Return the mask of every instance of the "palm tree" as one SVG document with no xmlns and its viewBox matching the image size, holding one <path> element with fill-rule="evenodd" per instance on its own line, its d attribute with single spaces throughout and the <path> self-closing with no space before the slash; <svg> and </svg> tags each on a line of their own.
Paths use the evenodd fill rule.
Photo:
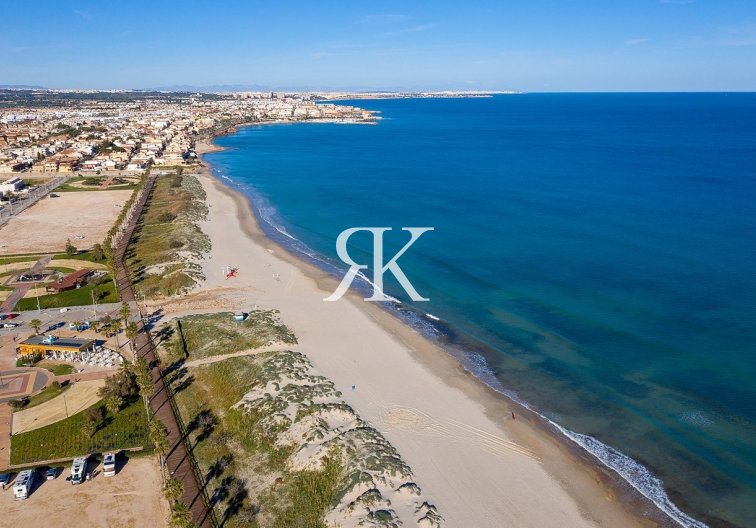
<svg viewBox="0 0 756 528">
<path fill-rule="evenodd" d="M 165 481 L 164 490 L 164 495 L 166 499 L 173 503 L 177 502 L 183 494 L 184 489 L 182 482 L 175 478 L 172 477 Z"/>
<path fill-rule="evenodd" d="M 126 336 L 131 342 L 131 347 L 133 353 L 135 350 L 134 345 L 134 341 L 137 336 L 139 332 L 138 327 L 134 321 L 127 323 L 126 330 Z"/>
<path fill-rule="evenodd" d="M 163 423 L 156 419 L 152 419 L 149 424 L 149 439 L 158 454 L 159 462 L 162 476 L 164 473 L 164 458 L 170 446 L 170 443 L 168 438 L 166 429 Z"/>
<path fill-rule="evenodd" d="M 180 503 L 175 503 L 172 509 L 171 520 L 171 526 L 178 528 L 187 528 L 193 526 L 191 512 L 185 504 L 178 502 Z"/>
<path fill-rule="evenodd" d="M 136 376 L 136 381 L 139 387 L 140 392 L 143 398 L 145 406 L 149 416 L 149 398 L 154 391 L 154 386 L 147 362 L 142 356 L 136 360 L 134 368 Z"/>
<path fill-rule="evenodd" d="M 121 318 L 125 326 L 128 322 L 129 317 L 131 313 L 131 310 L 128 304 L 124 301 L 121 306 L 119 311 L 121 316 Z"/>
<path fill-rule="evenodd" d="M 37 335 L 38 333 L 39 335 L 42 324 L 41 320 L 40 320 L 36 318 L 34 319 L 33 319 L 29 322 L 29 326 L 34 330 Z"/>
<path fill-rule="evenodd" d="M 119 396 L 114 394 L 109 396 L 105 399 L 105 406 L 108 412 L 112 415 L 116 415 L 120 411 L 123 404 L 123 399 Z"/>
</svg>

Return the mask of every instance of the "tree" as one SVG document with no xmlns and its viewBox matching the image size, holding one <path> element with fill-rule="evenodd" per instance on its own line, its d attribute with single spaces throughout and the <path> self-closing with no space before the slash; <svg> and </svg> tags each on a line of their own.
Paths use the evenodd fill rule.
<svg viewBox="0 0 756 528">
<path fill-rule="evenodd" d="M 103 398 L 107 398 L 111 396 L 118 396 L 123 400 L 127 400 L 137 395 L 138 391 L 138 386 L 136 382 L 136 377 L 130 365 L 124 362 L 118 371 L 114 374 L 105 379 L 105 385 L 98 390 L 98 395 Z"/>
<path fill-rule="evenodd" d="M 134 352 L 134 340 L 137 336 L 139 332 L 138 326 L 133 321 L 128 323 L 125 330 L 127 339 L 129 339 L 132 343 L 131 347 Z"/>
<path fill-rule="evenodd" d="M 178 528 L 189 528 L 193 526 L 191 511 L 182 503 L 178 502 L 173 505 L 171 516 L 171 526 Z"/>
<path fill-rule="evenodd" d="M 91 407 L 85 411 L 86 420 L 82 426 L 82 429 L 88 437 L 92 437 L 95 434 L 105 417 L 105 409 L 99 405 L 95 407 Z"/>
<path fill-rule="evenodd" d="M 72 244 L 70 238 L 68 238 L 66 244 L 65 251 L 68 256 L 72 256 L 77 254 L 78 253 L 78 249 Z"/>
<path fill-rule="evenodd" d="M 100 243 L 96 243 L 92 248 L 91 253 L 92 259 L 95 261 L 100 261 L 104 260 L 105 256 L 103 248 Z"/>
<path fill-rule="evenodd" d="M 124 301 L 121 306 L 119 310 L 124 326 L 128 323 L 128 319 L 131 314 L 131 310 L 128 304 Z"/>
<path fill-rule="evenodd" d="M 29 321 L 29 326 L 36 332 L 34 333 L 39 335 L 42 324 L 41 320 L 40 320 L 36 318 Z"/>
<path fill-rule="evenodd" d="M 149 414 L 148 400 L 150 396 L 154 391 L 154 386 L 147 362 L 145 358 L 139 356 L 135 363 L 134 369 L 136 377 L 136 381 Z"/>
<path fill-rule="evenodd" d="M 88 438 L 90 438 L 95 434 L 97 425 L 93 422 L 89 421 L 85 421 L 82 425 L 82 430 Z"/>
<path fill-rule="evenodd" d="M 167 431 L 163 423 L 156 419 L 154 419 L 149 422 L 149 438 L 155 449 L 158 454 L 159 462 L 162 475 L 164 471 L 164 458 L 170 446 L 170 443 L 167 435 Z"/>
<path fill-rule="evenodd" d="M 104 401 L 107 412 L 111 414 L 111 415 L 115 415 L 119 413 L 123 404 L 123 398 L 115 394 L 110 394 Z"/>
<path fill-rule="evenodd" d="M 184 489 L 181 481 L 173 477 L 167 479 L 164 485 L 164 495 L 167 500 L 172 503 L 176 503 L 180 499 L 183 494 Z"/>
<path fill-rule="evenodd" d="M 19 410 L 23 408 L 26 404 L 26 402 L 22 399 L 13 399 L 9 401 L 8 402 L 9 406 L 14 410 Z"/>
</svg>

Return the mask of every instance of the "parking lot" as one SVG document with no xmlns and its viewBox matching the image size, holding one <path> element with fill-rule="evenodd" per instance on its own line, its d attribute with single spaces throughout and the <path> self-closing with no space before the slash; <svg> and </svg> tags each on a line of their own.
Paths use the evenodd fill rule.
<svg viewBox="0 0 756 528">
<path fill-rule="evenodd" d="M 29 525 L 36 526 L 76 525 L 95 527 L 162 527 L 168 525 L 168 506 L 160 493 L 161 485 L 158 463 L 153 457 L 133 457 L 125 462 L 122 458 L 117 465 L 118 471 L 114 477 L 103 477 L 101 466 L 92 468 L 95 473 L 94 479 L 75 486 L 65 480 L 70 474 L 70 463 L 66 464 L 64 470 L 55 480 L 45 481 L 43 473 L 38 471 L 35 485 L 28 499 L 15 501 L 11 486 L 0 492 L 0 508 L 3 526 Z"/>
<path fill-rule="evenodd" d="M 78 321 L 95 321 L 95 316 L 100 319 L 106 315 L 116 318 L 120 317 L 119 313 L 120 303 L 110 303 L 108 304 L 97 305 L 96 311 L 91 305 L 85 306 L 81 306 L 69 308 L 62 312 L 60 308 L 56 308 L 44 309 L 40 311 L 34 310 L 15 312 L 19 315 L 12 319 L 7 319 L 0 322 L 0 336 L 5 335 L 13 335 L 32 332 L 28 324 L 32 319 L 38 319 L 44 324 L 40 330 L 43 334 L 51 328 L 62 323 L 66 326 L 71 322 Z M 2 323 L 16 323 L 20 326 L 13 328 L 2 328 Z M 57 328 L 54 328 L 48 331 L 53 331 Z"/>
</svg>

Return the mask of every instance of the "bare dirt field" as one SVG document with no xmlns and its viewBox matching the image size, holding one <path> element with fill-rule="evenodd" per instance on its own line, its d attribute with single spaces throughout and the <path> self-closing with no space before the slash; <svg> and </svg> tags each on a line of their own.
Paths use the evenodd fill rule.
<svg viewBox="0 0 756 528">
<path fill-rule="evenodd" d="M 16 254 L 64 251 L 66 240 L 70 238 L 74 246 L 80 249 L 87 249 L 102 241 L 118 215 L 121 207 L 130 195 L 132 191 L 115 191 L 101 192 L 70 192 L 60 193 L 58 198 L 47 197 L 12 219 L 0 229 L 0 254 Z M 76 236 L 85 236 L 78 240 Z"/>
<path fill-rule="evenodd" d="M 41 481 L 39 474 L 31 496 L 23 501 L 15 501 L 10 487 L 0 492 L 0 508 L 3 526 L 39 526 L 72 525 L 95 527 L 133 528 L 140 527 L 167 527 L 168 507 L 162 496 L 158 462 L 152 457 L 132 458 L 122 465 L 114 477 L 103 477 L 100 466 L 94 470 L 101 472 L 92 480 L 75 487 L 64 479 L 70 475 L 70 468 L 67 464 L 62 474 L 52 481 Z"/>
<path fill-rule="evenodd" d="M 14 413 L 12 424 L 12 433 L 16 434 L 37 429 L 64 419 L 68 416 L 81 412 L 101 399 L 97 393 L 100 387 L 104 386 L 105 380 L 75 382 L 64 394 L 65 400 L 62 394 L 40 405 Z"/>
</svg>

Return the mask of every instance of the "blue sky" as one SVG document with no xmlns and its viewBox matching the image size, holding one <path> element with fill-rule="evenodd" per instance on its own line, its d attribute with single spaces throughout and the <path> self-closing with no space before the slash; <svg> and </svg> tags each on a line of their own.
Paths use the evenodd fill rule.
<svg viewBox="0 0 756 528">
<path fill-rule="evenodd" d="M 603 0 L 453 1 L 312 2 L 282 1 L 183 2 L 13 1 L 3 2 L 0 38 L 0 84 L 28 84 L 65 88 L 142 88 L 173 85 L 255 84 L 267 87 L 337 89 L 472 89 L 540 91 L 599 91 L 756 90 L 756 0 Z"/>
</svg>

